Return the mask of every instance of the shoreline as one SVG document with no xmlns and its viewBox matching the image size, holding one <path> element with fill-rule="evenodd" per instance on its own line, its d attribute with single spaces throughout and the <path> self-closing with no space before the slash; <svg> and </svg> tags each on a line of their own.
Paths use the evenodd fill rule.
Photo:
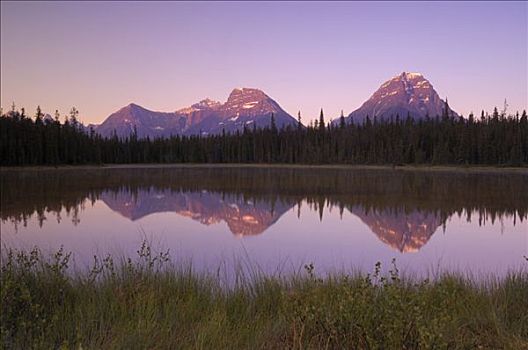
<svg viewBox="0 0 528 350">
<path fill-rule="evenodd" d="M 140 164 L 124 164 L 90 165 L 28 166 L 5 166 L 0 167 L 0 172 L 37 171 L 64 170 L 91 170 L 98 169 L 102 170 L 119 169 L 165 169 L 178 168 L 182 169 L 205 168 L 267 168 L 280 169 L 333 170 L 372 170 L 413 171 L 440 172 L 469 173 L 482 173 L 521 174 L 528 175 L 528 167 L 474 166 L 438 165 L 401 165 L 397 166 L 385 165 L 358 165 L 336 164 L 276 164 L 254 163 L 180 163 L 168 164 L 156 163 L 152 164 L 148 163 Z"/>
</svg>

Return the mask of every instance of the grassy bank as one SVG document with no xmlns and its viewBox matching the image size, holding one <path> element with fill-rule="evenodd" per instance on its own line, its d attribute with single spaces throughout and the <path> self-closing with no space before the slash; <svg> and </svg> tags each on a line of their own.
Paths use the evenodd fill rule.
<svg viewBox="0 0 528 350">
<path fill-rule="evenodd" d="M 461 276 L 445 275 L 432 281 L 412 281 L 402 279 L 396 267 L 377 267 L 368 275 L 336 275 L 320 279 L 310 265 L 299 274 L 285 278 L 242 274 L 230 288 L 225 288 L 217 276 L 196 274 L 191 269 L 171 263 L 167 254 L 154 254 L 146 244 L 139 249 L 137 259 L 96 259 L 90 271 L 76 273 L 69 268 L 70 256 L 61 251 L 50 257 L 45 257 L 37 250 L 27 252 L 4 249 L 2 255 L 1 294 L 1 342 L 3 348 L 83 348 L 164 349 L 168 348 L 229 349 L 309 348 L 400 349 L 444 348 L 457 349 L 528 349 L 528 271 L 524 270 L 513 273 L 503 279 L 477 283 Z"/>
</svg>

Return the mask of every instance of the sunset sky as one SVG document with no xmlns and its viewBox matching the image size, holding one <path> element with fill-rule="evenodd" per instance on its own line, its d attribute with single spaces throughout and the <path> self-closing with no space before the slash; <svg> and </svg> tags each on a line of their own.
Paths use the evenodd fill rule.
<svg viewBox="0 0 528 350">
<path fill-rule="evenodd" d="M 85 123 L 100 123 L 111 113 L 131 102 L 159 111 L 171 111 L 188 106 L 206 97 L 224 102 L 234 87 L 254 87 L 262 89 L 293 116 L 301 109 L 305 120 L 316 117 L 320 108 L 324 108 L 327 118 L 337 117 L 342 109 L 347 114 L 360 106 L 385 81 L 403 71 L 420 72 L 430 81 L 442 98 L 448 97 L 451 108 L 464 115 L 497 106 L 501 109 L 506 97 L 512 111 L 527 109 L 528 54 L 528 6 L 526 2 L 412 2 L 402 3 L 320 2 L 258 3 L 226 2 L 178 3 L 116 2 L 1 2 L 1 105 L 6 111 L 13 102 L 33 114 L 37 105 L 51 115 L 56 108 L 64 114 L 74 105 L 80 110 L 80 119 Z"/>
</svg>

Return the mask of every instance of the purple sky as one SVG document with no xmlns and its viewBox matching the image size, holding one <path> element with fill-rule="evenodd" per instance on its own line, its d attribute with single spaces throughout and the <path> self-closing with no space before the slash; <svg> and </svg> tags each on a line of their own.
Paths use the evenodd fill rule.
<svg viewBox="0 0 528 350">
<path fill-rule="evenodd" d="M 224 101 L 234 87 L 256 87 L 262 89 L 293 116 L 301 109 L 304 121 L 317 117 L 320 107 L 324 108 L 327 118 L 338 116 L 342 108 L 347 114 L 358 107 L 386 80 L 404 71 L 421 72 L 433 85 L 442 98 L 448 97 L 452 108 L 465 115 L 502 106 L 506 97 L 512 111 L 527 109 L 528 54 L 527 2 L 415 2 L 387 3 L 299 2 L 279 3 L 205 2 L 201 3 L 93 2 L 7 2 L 1 1 L 1 106 L 8 110 L 13 101 L 33 114 L 37 104 L 51 114 L 57 107 L 63 115 L 73 106 L 79 108 L 81 120 L 86 123 L 99 123 L 111 113 L 132 101 L 152 110 L 171 111 L 188 106 L 206 97 Z"/>
</svg>

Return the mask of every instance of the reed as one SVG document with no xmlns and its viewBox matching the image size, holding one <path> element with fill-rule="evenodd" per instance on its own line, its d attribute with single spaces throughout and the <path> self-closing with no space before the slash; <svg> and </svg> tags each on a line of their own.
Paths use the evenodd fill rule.
<svg viewBox="0 0 528 350">
<path fill-rule="evenodd" d="M 4 349 L 52 348 L 67 349 L 97 349 L 106 348 L 139 349 L 261 349 L 265 348 L 400 349 L 448 348 L 453 349 L 528 349 L 528 271 L 524 268 L 500 278 L 489 277 L 478 282 L 465 275 L 443 274 L 431 280 L 403 279 L 395 264 L 385 269 L 378 263 L 370 274 L 352 273 L 337 273 L 323 277 L 318 276 L 313 265 L 306 265 L 300 272 L 285 276 L 270 276 L 257 272 L 236 271 L 234 282 L 226 283 L 216 274 L 196 273 L 190 265 L 172 263 L 168 252 L 154 252 L 145 241 L 134 258 L 95 258 L 90 270 L 76 271 L 71 266 L 71 255 L 61 249 L 51 256 L 35 249 L 28 251 L 3 248 L 1 258 L 1 344 Z"/>
</svg>

